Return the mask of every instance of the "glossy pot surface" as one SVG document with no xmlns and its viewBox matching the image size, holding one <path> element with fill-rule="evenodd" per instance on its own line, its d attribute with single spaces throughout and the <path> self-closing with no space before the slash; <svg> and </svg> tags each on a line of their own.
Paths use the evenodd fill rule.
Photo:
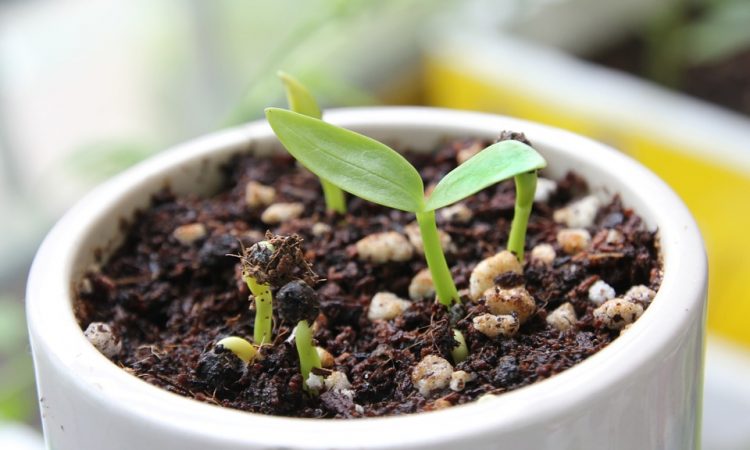
<svg viewBox="0 0 750 450">
<path fill-rule="evenodd" d="M 217 407 L 169 393 L 126 373 L 98 352 L 85 338 L 72 313 L 73 287 L 94 260 L 94 249 L 112 250 L 121 239 L 120 221 L 149 204 L 150 195 L 168 183 L 177 192 L 211 193 L 218 187 L 220 165 L 236 152 L 251 150 L 263 154 L 281 149 L 265 120 L 212 134 L 159 154 L 103 184 L 73 207 L 52 229 L 35 258 L 28 283 L 27 312 L 47 446 L 56 450 L 149 449 L 373 448 L 403 449 L 590 448 L 631 449 L 660 448 L 696 448 L 700 423 L 707 269 L 702 239 L 693 218 L 674 192 L 651 172 L 628 157 L 604 145 L 559 129 L 496 115 L 426 108 L 383 107 L 330 110 L 325 119 L 401 148 L 431 150 L 444 137 L 495 137 L 503 130 L 523 131 L 550 163 L 546 175 L 556 179 L 572 169 L 586 178 L 592 188 L 606 187 L 644 218 L 650 228 L 658 228 L 664 263 L 664 282 L 651 306 L 627 333 L 581 364 L 551 378 L 492 399 L 439 411 L 398 417 L 352 420 L 321 420 L 272 417 Z"/>
</svg>

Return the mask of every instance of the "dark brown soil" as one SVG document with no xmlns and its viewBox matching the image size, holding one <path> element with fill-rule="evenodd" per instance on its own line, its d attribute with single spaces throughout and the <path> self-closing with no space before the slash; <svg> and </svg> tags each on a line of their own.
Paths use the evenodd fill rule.
<svg viewBox="0 0 750 450">
<path fill-rule="evenodd" d="M 284 155 L 262 160 L 245 154 L 235 156 L 226 167 L 226 187 L 210 198 L 176 197 L 167 188 L 154 196 L 152 208 L 139 213 L 128 226 L 125 242 L 100 269 L 89 272 L 75 307 L 82 329 L 95 320 L 110 324 L 124 344 L 114 361 L 135 376 L 178 394 L 228 407 L 274 415 L 332 418 L 346 418 L 410 413 L 470 402 L 485 393 L 501 393 L 542 380 L 575 365 L 611 342 L 619 334 L 594 322 L 587 289 L 599 277 L 609 282 L 620 296 L 632 285 L 644 284 L 658 290 L 661 278 L 654 232 L 645 231 L 639 218 L 616 199 L 599 212 L 595 226 L 589 230 L 594 239 L 588 251 L 566 257 L 555 241 L 560 226 L 552 220 L 552 211 L 588 190 L 584 181 L 572 174 L 563 179 L 548 203 L 536 205 L 530 221 L 527 249 L 541 242 L 553 243 L 559 254 L 551 267 L 535 267 L 526 262 L 524 279 L 540 310 L 511 338 L 488 339 L 473 328 L 471 317 L 485 311 L 485 305 L 464 300 L 465 307 L 455 307 L 450 313 L 432 300 L 418 301 L 401 316 L 391 321 L 370 322 L 365 316 L 372 295 L 385 290 L 406 298 L 410 278 L 426 265 L 417 253 L 409 262 L 376 265 L 358 260 L 354 244 L 369 233 L 401 229 L 415 219 L 412 214 L 384 208 L 350 196 L 345 217 L 326 213 L 317 180 Z M 276 187 L 278 201 L 300 201 L 306 205 L 306 216 L 270 229 L 274 234 L 302 236 L 305 254 L 322 281 L 315 286 L 321 302 L 315 339 L 335 357 L 335 369 L 346 373 L 354 388 L 353 399 L 329 391 L 316 398 L 305 393 L 294 347 L 285 342 L 293 325 L 276 319 L 274 346 L 264 348 L 264 358 L 247 366 L 232 354 L 215 348 L 214 343 L 228 334 L 252 338 L 253 317 L 248 290 L 241 279 L 240 259 L 226 255 L 240 253 L 240 239 L 246 247 L 261 239 L 268 227 L 260 221 L 260 211 L 245 206 L 245 185 L 250 179 Z M 500 251 L 506 243 L 514 204 L 514 187 L 511 180 L 482 191 L 465 202 L 475 214 L 470 224 L 448 223 L 438 218 L 438 226 L 451 235 L 457 250 L 447 255 L 459 289 L 467 289 L 470 272 L 477 262 Z M 453 325 L 464 332 L 471 356 L 455 367 L 477 375 L 460 393 L 445 389 L 425 399 L 411 384 L 412 367 L 425 355 L 436 354 L 450 360 Z M 447 142 L 433 155 L 407 154 L 429 186 L 455 166 L 456 151 L 474 142 L 466 139 Z M 572 331 L 560 332 L 546 324 L 546 314 L 567 300 L 573 303 L 580 321 Z M 210 233 L 190 246 L 180 245 L 171 234 L 178 225 L 202 222 Z M 618 229 L 627 237 L 621 245 L 606 244 L 602 236 L 608 227 Z M 317 221 L 331 225 L 331 231 L 317 236 L 310 231 Z"/>
<path fill-rule="evenodd" d="M 750 48 L 713 63 L 686 67 L 680 73 L 675 86 L 669 86 L 690 95 L 716 104 L 746 115 L 750 115 Z M 594 62 L 608 67 L 637 75 L 644 78 L 648 78 L 646 48 L 643 39 L 637 36 L 633 36 L 625 41 L 590 58 Z"/>
</svg>

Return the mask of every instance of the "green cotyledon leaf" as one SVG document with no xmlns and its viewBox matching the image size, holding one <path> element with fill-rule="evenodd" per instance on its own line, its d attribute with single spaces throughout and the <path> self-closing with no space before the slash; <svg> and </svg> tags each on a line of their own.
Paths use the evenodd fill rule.
<svg viewBox="0 0 750 450">
<path fill-rule="evenodd" d="M 371 138 L 301 114 L 278 108 L 267 108 L 266 116 L 273 130 L 288 152 L 308 169 L 319 177 L 328 181 L 348 192 L 369 201 L 393 208 L 413 212 L 422 211 L 424 207 L 423 182 L 417 170 L 401 155 L 387 146 Z"/>
<path fill-rule="evenodd" d="M 288 103 L 291 110 L 318 119 L 322 118 L 322 113 L 315 99 L 305 86 L 296 79 L 287 73 L 279 70 L 277 74 L 284 84 Z"/>
<path fill-rule="evenodd" d="M 315 99 L 305 86 L 292 76 L 280 70 L 278 74 L 284 85 L 289 106 L 292 111 L 318 119 L 322 119 L 322 113 Z M 342 214 L 346 214 L 346 200 L 342 190 L 325 179 L 320 180 L 324 195 L 327 209 Z"/>
<path fill-rule="evenodd" d="M 542 156 L 531 147 L 521 142 L 513 140 L 506 140 L 494 144 L 486 148 L 450 172 L 439 182 L 426 202 L 425 210 L 434 210 L 457 202 L 491 185 L 523 173 L 546 167 L 546 162 Z"/>
</svg>

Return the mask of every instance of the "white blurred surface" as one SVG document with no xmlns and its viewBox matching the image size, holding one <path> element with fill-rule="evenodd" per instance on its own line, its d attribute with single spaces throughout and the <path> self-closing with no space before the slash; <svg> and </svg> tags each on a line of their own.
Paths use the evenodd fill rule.
<svg viewBox="0 0 750 450">
<path fill-rule="evenodd" d="M 44 443 L 38 432 L 27 426 L 19 424 L 4 424 L 0 421 L 0 449 L 7 450 L 42 450 L 44 447 Z"/>
<path fill-rule="evenodd" d="M 750 353 L 742 348 L 718 338 L 713 337 L 708 339 L 706 361 L 706 372 L 704 394 L 703 432 L 702 439 L 704 450 L 750 450 L 750 381 Z M 41 450 L 44 445 L 38 432 L 24 425 L 0 423 L 0 450 Z"/>
<path fill-rule="evenodd" d="M 703 445 L 704 450 L 750 450 L 750 353 L 747 349 L 715 337 L 711 337 L 708 342 L 706 358 L 706 368 L 704 394 Z"/>
</svg>

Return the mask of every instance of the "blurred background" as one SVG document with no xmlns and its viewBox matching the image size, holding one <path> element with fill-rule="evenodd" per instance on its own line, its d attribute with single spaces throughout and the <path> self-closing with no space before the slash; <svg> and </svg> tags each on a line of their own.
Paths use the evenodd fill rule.
<svg viewBox="0 0 750 450">
<path fill-rule="evenodd" d="M 703 436 L 705 449 L 750 449 L 750 288 L 750 199 L 750 0 L 308 0 L 304 2 L 285 0 L 0 0 L 0 448 L 41 449 L 38 413 L 23 313 L 24 281 L 34 253 L 46 231 L 71 204 L 99 182 L 158 151 L 204 133 L 259 118 L 265 106 L 284 103 L 275 72 L 280 67 L 300 77 L 328 107 L 376 104 L 420 104 L 496 112 L 548 123 L 605 141 L 645 163 L 673 186 L 695 213 L 706 239 L 710 262 L 709 325 Z"/>
</svg>

